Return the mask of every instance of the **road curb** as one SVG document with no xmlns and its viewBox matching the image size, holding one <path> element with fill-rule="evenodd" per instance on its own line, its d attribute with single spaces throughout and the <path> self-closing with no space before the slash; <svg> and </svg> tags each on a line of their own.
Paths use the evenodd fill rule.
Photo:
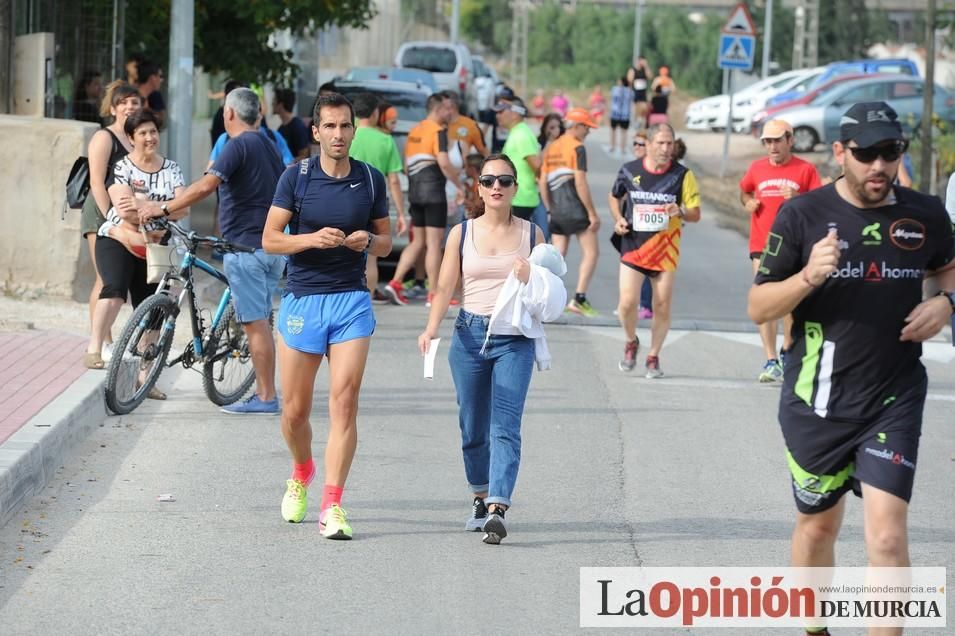
<svg viewBox="0 0 955 636">
<path fill-rule="evenodd" d="M 104 391 L 106 375 L 103 371 L 87 371 L 0 446 L 0 527 L 4 526 L 30 498 L 39 493 L 66 459 L 69 452 L 106 418 Z"/>
</svg>

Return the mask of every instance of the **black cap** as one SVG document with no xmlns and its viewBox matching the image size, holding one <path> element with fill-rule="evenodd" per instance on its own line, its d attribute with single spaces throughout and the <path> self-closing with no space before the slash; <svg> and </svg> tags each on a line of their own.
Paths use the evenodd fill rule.
<svg viewBox="0 0 955 636">
<path fill-rule="evenodd" d="M 896 111 L 890 106 L 884 102 L 866 102 L 854 104 L 840 119 L 840 139 L 845 142 L 855 141 L 859 147 L 866 148 L 890 140 L 899 141 L 904 139 Z"/>
<path fill-rule="evenodd" d="M 506 85 L 501 84 L 496 90 L 496 94 L 497 98 L 502 99 L 509 100 L 514 99 L 515 95 L 513 89 Z"/>
</svg>

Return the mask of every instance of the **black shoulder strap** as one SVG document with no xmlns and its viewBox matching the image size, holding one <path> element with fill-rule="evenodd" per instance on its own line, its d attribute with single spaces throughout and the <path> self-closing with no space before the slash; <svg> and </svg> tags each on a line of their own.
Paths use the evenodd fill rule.
<svg viewBox="0 0 955 636">
<path fill-rule="evenodd" d="M 299 164 L 299 171 L 297 175 L 293 200 L 294 214 L 300 215 L 303 202 L 307 190 L 311 168 L 311 164 L 309 159 L 302 159 Z"/>
<path fill-rule="evenodd" d="M 460 223 L 461 231 L 460 241 L 459 248 L 459 266 L 463 272 L 463 256 L 468 223 L 468 219 L 466 219 Z"/>
<path fill-rule="evenodd" d="M 532 252 L 535 246 L 536 242 L 536 232 L 537 226 L 533 221 L 529 221 L 530 227 L 530 251 Z"/>
</svg>

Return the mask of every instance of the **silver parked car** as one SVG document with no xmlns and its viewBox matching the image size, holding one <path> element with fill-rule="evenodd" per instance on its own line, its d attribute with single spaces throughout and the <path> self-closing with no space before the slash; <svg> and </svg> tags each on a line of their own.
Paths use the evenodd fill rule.
<svg viewBox="0 0 955 636">
<path fill-rule="evenodd" d="M 403 68 L 416 68 L 430 72 L 440 90 L 456 90 L 460 96 L 462 105 L 469 109 L 475 102 L 474 75 L 474 65 L 470 51 L 465 44 L 435 41 L 414 41 L 401 44 L 395 56 L 395 66 Z"/>
<path fill-rule="evenodd" d="M 791 124 L 794 130 L 794 150 L 798 152 L 810 152 L 820 143 L 830 143 L 839 139 L 839 123 L 842 116 L 854 102 L 884 101 L 896 110 L 905 133 L 910 136 L 921 123 L 922 113 L 924 80 L 910 75 L 878 75 L 856 80 L 847 81 L 820 95 L 810 103 L 777 112 L 772 116 L 785 120 Z M 934 91 L 934 111 L 942 121 L 955 123 L 955 96 L 936 84 Z"/>
</svg>

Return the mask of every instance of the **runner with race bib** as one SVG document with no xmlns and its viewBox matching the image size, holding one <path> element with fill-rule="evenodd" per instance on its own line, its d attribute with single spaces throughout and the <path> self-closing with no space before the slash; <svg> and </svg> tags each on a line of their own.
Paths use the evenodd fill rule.
<svg viewBox="0 0 955 636">
<path fill-rule="evenodd" d="M 623 164 L 609 194 L 609 206 L 616 225 L 611 241 L 620 254 L 620 295 L 618 314 L 627 339 L 624 356 L 618 365 L 621 371 L 631 371 L 635 366 L 639 342 L 636 335 L 640 289 L 645 278 L 650 278 L 653 294 L 652 343 L 646 362 L 646 378 L 662 378 L 659 362 L 659 354 L 671 323 L 670 309 L 675 275 L 679 260 L 683 222 L 698 222 L 700 218 L 700 195 L 695 175 L 684 166 L 671 160 L 674 137 L 672 128 L 666 123 L 650 127 L 647 157 Z"/>
</svg>

